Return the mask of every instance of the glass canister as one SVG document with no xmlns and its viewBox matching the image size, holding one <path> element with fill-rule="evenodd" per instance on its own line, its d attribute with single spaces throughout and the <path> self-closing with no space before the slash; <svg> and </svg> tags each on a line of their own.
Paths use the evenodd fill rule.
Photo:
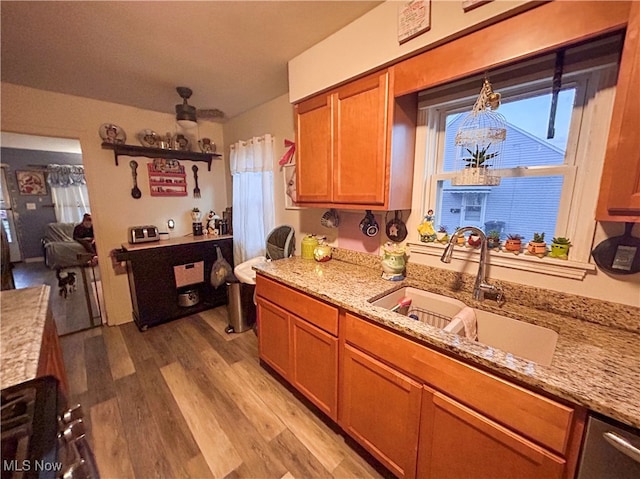
<svg viewBox="0 0 640 479">
<path fill-rule="evenodd" d="M 316 247 L 317 247 L 319 243 L 317 238 L 314 234 L 309 234 L 301 241 L 302 251 L 301 255 L 303 259 L 307 259 L 314 260 L 314 251 Z"/>
</svg>

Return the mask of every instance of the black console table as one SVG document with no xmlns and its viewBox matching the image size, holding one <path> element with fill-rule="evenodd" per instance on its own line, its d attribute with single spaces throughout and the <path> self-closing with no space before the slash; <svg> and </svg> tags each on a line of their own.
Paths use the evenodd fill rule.
<svg viewBox="0 0 640 479">
<path fill-rule="evenodd" d="M 145 243 L 133 245 L 127 244 L 122 245 L 122 252 L 117 254 L 116 258 L 127 263 L 127 270 L 133 310 L 133 318 L 139 329 L 143 331 L 152 326 L 219 306 L 227 304 L 227 288 L 225 283 L 215 289 L 210 283 L 210 277 L 213 264 L 217 259 L 216 246 L 220 248 L 223 257 L 233 268 L 233 245 L 231 236 L 203 236 L 197 237 L 190 236 L 149 243 Z M 176 287 L 175 266 L 190 265 L 204 261 L 204 281 L 186 286 Z M 189 290 L 197 290 L 200 302 L 192 306 L 179 306 L 179 295 Z"/>
</svg>

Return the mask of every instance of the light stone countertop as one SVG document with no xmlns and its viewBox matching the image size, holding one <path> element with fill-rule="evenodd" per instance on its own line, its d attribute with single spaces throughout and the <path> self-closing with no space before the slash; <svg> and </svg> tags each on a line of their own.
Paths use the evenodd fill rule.
<svg viewBox="0 0 640 479">
<path fill-rule="evenodd" d="M 50 286 L 44 286 L 2 291 L 0 297 L 0 388 L 3 389 L 36 378 L 37 372 L 50 294 Z"/>
<path fill-rule="evenodd" d="M 453 292 L 434 284 L 412 279 L 396 282 L 384 281 L 380 276 L 380 269 L 337 260 L 320 263 L 295 257 L 267 263 L 259 263 L 253 267 L 258 273 L 391 328 L 466 362 L 482 366 L 503 376 L 600 413 L 635 427 L 640 427 L 640 336 L 637 332 L 610 327 L 547 311 L 543 311 L 509 301 L 500 309 L 494 301 L 476 302 L 468 291 Z M 558 332 L 559 336 L 552 364 L 544 366 L 441 330 L 373 305 L 368 300 L 404 286 L 411 286 L 454 297 L 470 306 L 550 328 Z"/>
</svg>

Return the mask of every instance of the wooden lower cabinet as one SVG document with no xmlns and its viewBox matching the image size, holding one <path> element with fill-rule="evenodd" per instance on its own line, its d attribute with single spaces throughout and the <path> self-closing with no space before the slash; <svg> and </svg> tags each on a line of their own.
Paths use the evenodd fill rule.
<svg viewBox="0 0 640 479">
<path fill-rule="evenodd" d="M 338 339 L 296 316 L 290 316 L 292 362 L 291 383 L 333 420 L 337 420 L 338 389 L 337 385 L 338 363 Z"/>
<path fill-rule="evenodd" d="M 420 436 L 417 477 L 423 479 L 561 479 L 565 470 L 566 461 L 471 409 L 440 393 L 425 387 L 422 399 L 422 410 L 420 418 Z"/>
<path fill-rule="evenodd" d="M 574 478 L 586 412 L 583 408 L 561 403 L 443 354 L 348 312 L 339 312 L 335 306 L 259 275 L 257 283 L 259 357 L 288 381 L 399 478 L 440 479 L 569 479 Z"/>
<path fill-rule="evenodd" d="M 291 362 L 289 331 L 289 314 L 284 310 L 267 301 L 258 298 L 257 303 L 257 307 L 259 351 L 260 359 L 264 361 L 286 379 L 290 380 Z"/>
<path fill-rule="evenodd" d="M 333 420 L 337 422 L 338 389 L 337 385 L 338 365 L 338 342 L 337 338 L 301 318 L 270 302 L 259 297 L 257 306 L 259 349 L 260 358 L 275 370 Z"/>
<path fill-rule="evenodd" d="M 421 385 L 404 375 L 345 343 L 342 358 L 341 394 L 342 406 L 340 420 L 341 427 L 367 449 L 399 478 L 415 478 L 422 389 Z"/>
</svg>

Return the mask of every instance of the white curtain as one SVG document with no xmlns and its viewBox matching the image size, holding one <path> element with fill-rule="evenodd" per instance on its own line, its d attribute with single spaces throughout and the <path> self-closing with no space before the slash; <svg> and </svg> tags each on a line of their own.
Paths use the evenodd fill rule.
<svg viewBox="0 0 640 479">
<path fill-rule="evenodd" d="M 233 209 L 234 263 L 238 264 L 251 258 L 265 254 L 265 248 L 266 236 L 275 226 L 273 174 L 274 158 L 274 140 L 271 135 L 267 134 L 261 137 L 255 137 L 246 141 L 241 141 L 231 145 L 230 164 L 231 173 L 233 178 Z"/>
<path fill-rule="evenodd" d="M 81 222 L 83 215 L 90 212 L 86 182 L 84 174 L 84 167 L 77 165 L 64 165 L 50 164 L 47 168 L 48 176 L 47 181 L 50 186 L 56 219 L 58 222 L 73 223 L 77 223 Z"/>
</svg>

